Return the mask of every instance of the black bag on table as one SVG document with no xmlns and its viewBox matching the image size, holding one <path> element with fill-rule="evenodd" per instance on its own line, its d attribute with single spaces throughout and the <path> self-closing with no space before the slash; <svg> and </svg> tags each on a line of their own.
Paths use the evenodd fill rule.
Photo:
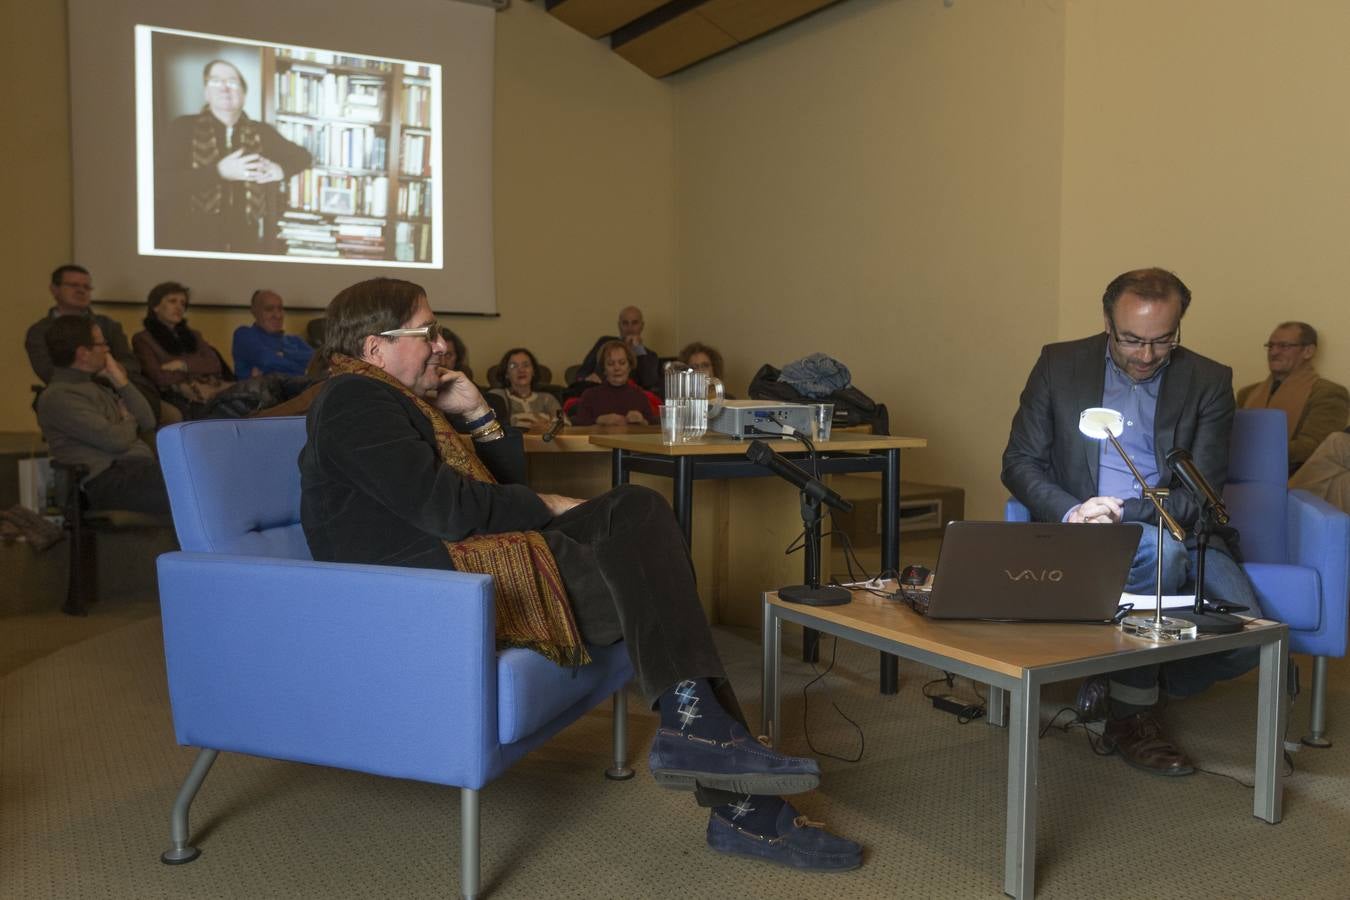
<svg viewBox="0 0 1350 900">
<path fill-rule="evenodd" d="M 749 385 L 748 394 L 751 399 L 798 403 L 832 402 L 834 406 L 834 426 L 870 425 L 874 434 L 889 435 L 889 420 L 886 406 L 875 402 L 866 394 L 851 384 L 833 392 L 825 397 L 813 398 L 803 395 L 793 386 L 780 380 L 781 370 L 765 363 L 757 372 Z"/>
</svg>

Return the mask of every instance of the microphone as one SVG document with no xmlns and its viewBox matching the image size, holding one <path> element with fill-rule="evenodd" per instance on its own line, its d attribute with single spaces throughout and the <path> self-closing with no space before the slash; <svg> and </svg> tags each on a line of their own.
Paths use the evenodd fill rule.
<svg viewBox="0 0 1350 900">
<path fill-rule="evenodd" d="M 786 480 L 813 499 L 843 512 L 853 511 L 853 504 L 791 462 L 783 458 L 762 441 L 754 440 L 747 446 L 746 455 L 749 460 L 757 465 L 767 468 L 780 477 Z"/>
<path fill-rule="evenodd" d="M 557 412 L 555 420 L 548 430 L 542 436 L 542 441 L 546 443 L 552 442 L 555 436 L 560 432 L 564 425 L 564 413 L 560 408 Z"/>
<path fill-rule="evenodd" d="M 1167 465 L 1199 502 L 1209 504 L 1218 523 L 1223 526 L 1229 522 L 1229 516 L 1223 500 L 1209 483 L 1196 465 L 1190 452 L 1178 446 L 1165 455 L 1165 460 Z"/>
</svg>

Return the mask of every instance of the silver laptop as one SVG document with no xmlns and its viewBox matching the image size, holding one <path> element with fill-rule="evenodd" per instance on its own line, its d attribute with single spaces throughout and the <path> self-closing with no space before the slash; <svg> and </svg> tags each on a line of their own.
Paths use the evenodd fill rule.
<svg viewBox="0 0 1350 900">
<path fill-rule="evenodd" d="M 1143 527 L 1137 523 L 1109 524 L 1079 524 L 955 521 L 948 524 L 940 548 L 926 614 L 931 618 L 1033 621 L 1109 621 L 1116 614 Z"/>
</svg>

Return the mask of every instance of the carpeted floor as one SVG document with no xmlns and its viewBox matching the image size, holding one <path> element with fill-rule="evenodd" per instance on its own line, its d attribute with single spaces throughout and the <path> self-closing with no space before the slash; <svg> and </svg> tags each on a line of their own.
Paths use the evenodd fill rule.
<svg viewBox="0 0 1350 900">
<path fill-rule="evenodd" d="M 75 643 L 0 675 L 0 898 L 441 897 L 457 895 L 458 798 L 454 789 L 235 755 L 221 756 L 198 798 L 191 823 L 203 857 L 187 867 L 162 866 L 169 808 L 194 751 L 174 745 L 165 687 L 158 619 L 152 615 Z M 818 750 L 852 756 L 859 737 L 829 702 L 857 721 L 867 739 L 860 762 L 822 758 L 823 788 L 797 799 L 800 810 L 867 844 L 864 868 L 838 876 L 805 875 L 715 854 L 703 844 L 707 816 L 685 795 L 657 788 L 644 765 L 655 719 L 641 709 L 631 716 L 636 779 L 622 784 L 604 780 L 610 725 L 608 710 L 594 712 L 483 791 L 483 884 L 491 896 L 569 898 L 999 897 L 1002 883 L 1006 734 L 979 721 L 964 725 L 924 702 L 919 689 L 935 672 L 903 663 L 901 694 L 884 698 L 876 692 L 876 653 L 840 643 L 836 669 L 810 693 L 809 734 Z M 1286 787 L 1284 823 L 1273 827 L 1251 817 L 1251 774 L 1256 689 L 1252 675 L 1170 708 L 1164 717 L 1207 773 L 1172 781 L 1137 773 L 1117 759 L 1094 757 L 1083 731 L 1050 729 L 1042 739 L 1038 892 L 1046 897 L 1350 897 L 1350 700 L 1344 664 L 1332 666 L 1330 720 L 1336 748 L 1298 751 Z M 743 701 L 758 714 L 758 636 L 718 631 L 718 640 Z M 790 660 L 785 666 L 787 749 L 806 754 L 801 691 L 811 668 Z M 1291 736 L 1304 733 L 1306 697 L 1291 714 Z"/>
</svg>

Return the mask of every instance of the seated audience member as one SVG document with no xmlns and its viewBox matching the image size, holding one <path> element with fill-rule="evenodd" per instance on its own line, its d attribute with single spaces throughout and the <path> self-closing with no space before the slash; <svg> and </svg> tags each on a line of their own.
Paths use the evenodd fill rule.
<svg viewBox="0 0 1350 900">
<path fill-rule="evenodd" d="M 138 439 L 138 431 L 153 431 L 156 421 L 145 398 L 130 383 L 126 371 L 113 356 L 99 324 L 89 316 L 71 315 L 55 318 L 45 333 L 46 350 L 54 366 L 50 383 L 38 398 L 38 422 L 55 461 L 86 466 L 89 472 L 81 486 L 92 509 L 122 509 L 155 514 L 169 512 L 167 493 L 159 466 L 148 444 Z M 108 388 L 95 379 L 95 375 L 112 385 Z"/>
<path fill-rule="evenodd" d="M 195 330 L 188 327 L 185 316 L 190 290 L 177 282 L 164 282 L 151 289 L 147 297 L 148 313 L 143 321 L 146 329 L 133 336 L 133 346 L 145 372 L 157 386 L 165 400 L 179 409 L 186 418 L 194 418 L 214 396 L 226 387 L 223 362 L 218 352 Z"/>
<path fill-rule="evenodd" d="M 255 320 L 254 325 L 238 327 L 233 335 L 232 348 L 236 377 L 241 380 L 266 374 L 303 375 L 314 351 L 302 338 L 284 333 L 285 312 L 282 298 L 275 292 L 266 289 L 255 291 L 251 300 L 251 310 Z"/>
<path fill-rule="evenodd" d="M 90 317 L 99 325 L 112 356 L 126 372 L 131 382 L 143 395 L 158 418 L 161 406 L 158 390 L 142 373 L 140 364 L 132 351 L 121 324 L 108 316 L 91 312 L 93 286 L 90 274 L 83 266 L 67 264 L 58 267 L 51 274 L 49 289 L 55 304 L 42 319 L 30 326 L 25 337 L 25 348 L 35 374 L 45 384 L 50 382 L 55 367 L 49 356 L 44 338 L 47 330 L 58 316 L 75 315 Z"/>
<path fill-rule="evenodd" d="M 274 406 L 266 407 L 250 414 L 253 417 L 277 417 L 306 415 L 310 406 L 321 391 L 330 373 L 329 359 L 321 353 L 316 352 L 306 370 L 305 377 L 311 382 L 302 392 Z"/>
<path fill-rule="evenodd" d="M 472 382 L 474 378 L 474 374 L 468 362 L 466 346 L 460 337 L 447 327 L 440 326 L 439 330 L 442 337 L 447 343 L 447 350 L 441 365 L 448 370 L 461 372 Z"/>
<path fill-rule="evenodd" d="M 1350 429 L 1330 433 L 1289 480 L 1289 488 L 1305 490 L 1346 512 L 1350 512 Z"/>
<path fill-rule="evenodd" d="M 1318 343 L 1317 331 L 1311 326 L 1301 322 L 1286 322 L 1276 327 L 1265 346 L 1270 374 L 1265 381 L 1242 388 L 1236 396 L 1239 408 L 1264 408 L 1281 409 L 1286 413 L 1289 443 L 1288 456 L 1289 472 L 1293 474 L 1330 433 L 1345 428 L 1350 414 L 1350 392 L 1343 386 L 1319 377 L 1313 365 Z"/>
<path fill-rule="evenodd" d="M 660 420 L 652 409 L 646 392 L 629 380 L 634 361 L 633 350 L 620 340 L 611 340 L 599 349 L 605 375 L 605 382 L 586 389 L 567 415 L 574 425 L 653 424 Z"/>
<path fill-rule="evenodd" d="M 532 352 L 525 348 L 513 348 L 504 354 L 497 368 L 498 385 L 488 392 L 505 400 L 510 414 L 510 422 L 513 426 L 527 430 L 533 426 L 550 424 L 561 407 L 558 399 L 548 392 L 537 391 L 538 365 Z"/>
<path fill-rule="evenodd" d="M 632 367 L 634 380 L 638 385 L 659 395 L 663 390 L 662 374 L 658 354 L 644 346 L 642 339 L 642 332 L 645 324 L 641 310 L 633 305 L 620 310 L 618 322 L 619 336 L 604 336 L 598 339 L 589 351 L 575 377 L 574 385 L 569 388 L 569 395 L 575 395 L 586 388 L 584 382 L 599 384 L 605 382 L 604 364 L 600 352 L 603 346 L 612 341 L 620 341 L 630 348 L 634 361 Z"/>
<path fill-rule="evenodd" d="M 691 368 L 706 375 L 718 378 L 724 383 L 724 399 L 733 399 L 731 393 L 725 389 L 724 363 L 722 355 L 714 348 L 700 342 L 692 342 L 684 347 L 676 357 Z"/>
<path fill-rule="evenodd" d="M 723 360 L 721 354 L 715 349 L 700 342 L 692 342 L 684 347 L 678 354 L 678 359 L 693 369 L 708 375 L 723 379 Z"/>
<path fill-rule="evenodd" d="M 333 373 L 306 417 L 307 442 L 299 455 L 302 526 L 314 560 L 471 571 L 494 576 L 498 604 L 495 625 L 498 642 L 532 648 L 560 667 L 586 664 L 590 648 L 622 642 L 635 671 L 635 687 L 660 720 L 647 762 L 659 784 L 694 792 L 697 803 L 712 808 L 705 838 L 713 850 L 816 871 L 852 869 L 861 863 L 861 847 L 810 822 L 777 794 L 810 790 L 819 784 L 819 766 L 811 759 L 785 756 L 751 737 L 700 606 L 690 557 L 670 507 L 658 493 L 627 484 L 587 501 L 535 492 L 521 483 L 525 464 L 519 440 L 505 432 L 470 379 L 440 366 L 445 349 L 422 287 L 408 282 L 378 278 L 341 291 L 329 305 L 325 354 L 330 354 Z M 466 438 L 445 426 L 448 417 L 471 431 Z"/>
</svg>

